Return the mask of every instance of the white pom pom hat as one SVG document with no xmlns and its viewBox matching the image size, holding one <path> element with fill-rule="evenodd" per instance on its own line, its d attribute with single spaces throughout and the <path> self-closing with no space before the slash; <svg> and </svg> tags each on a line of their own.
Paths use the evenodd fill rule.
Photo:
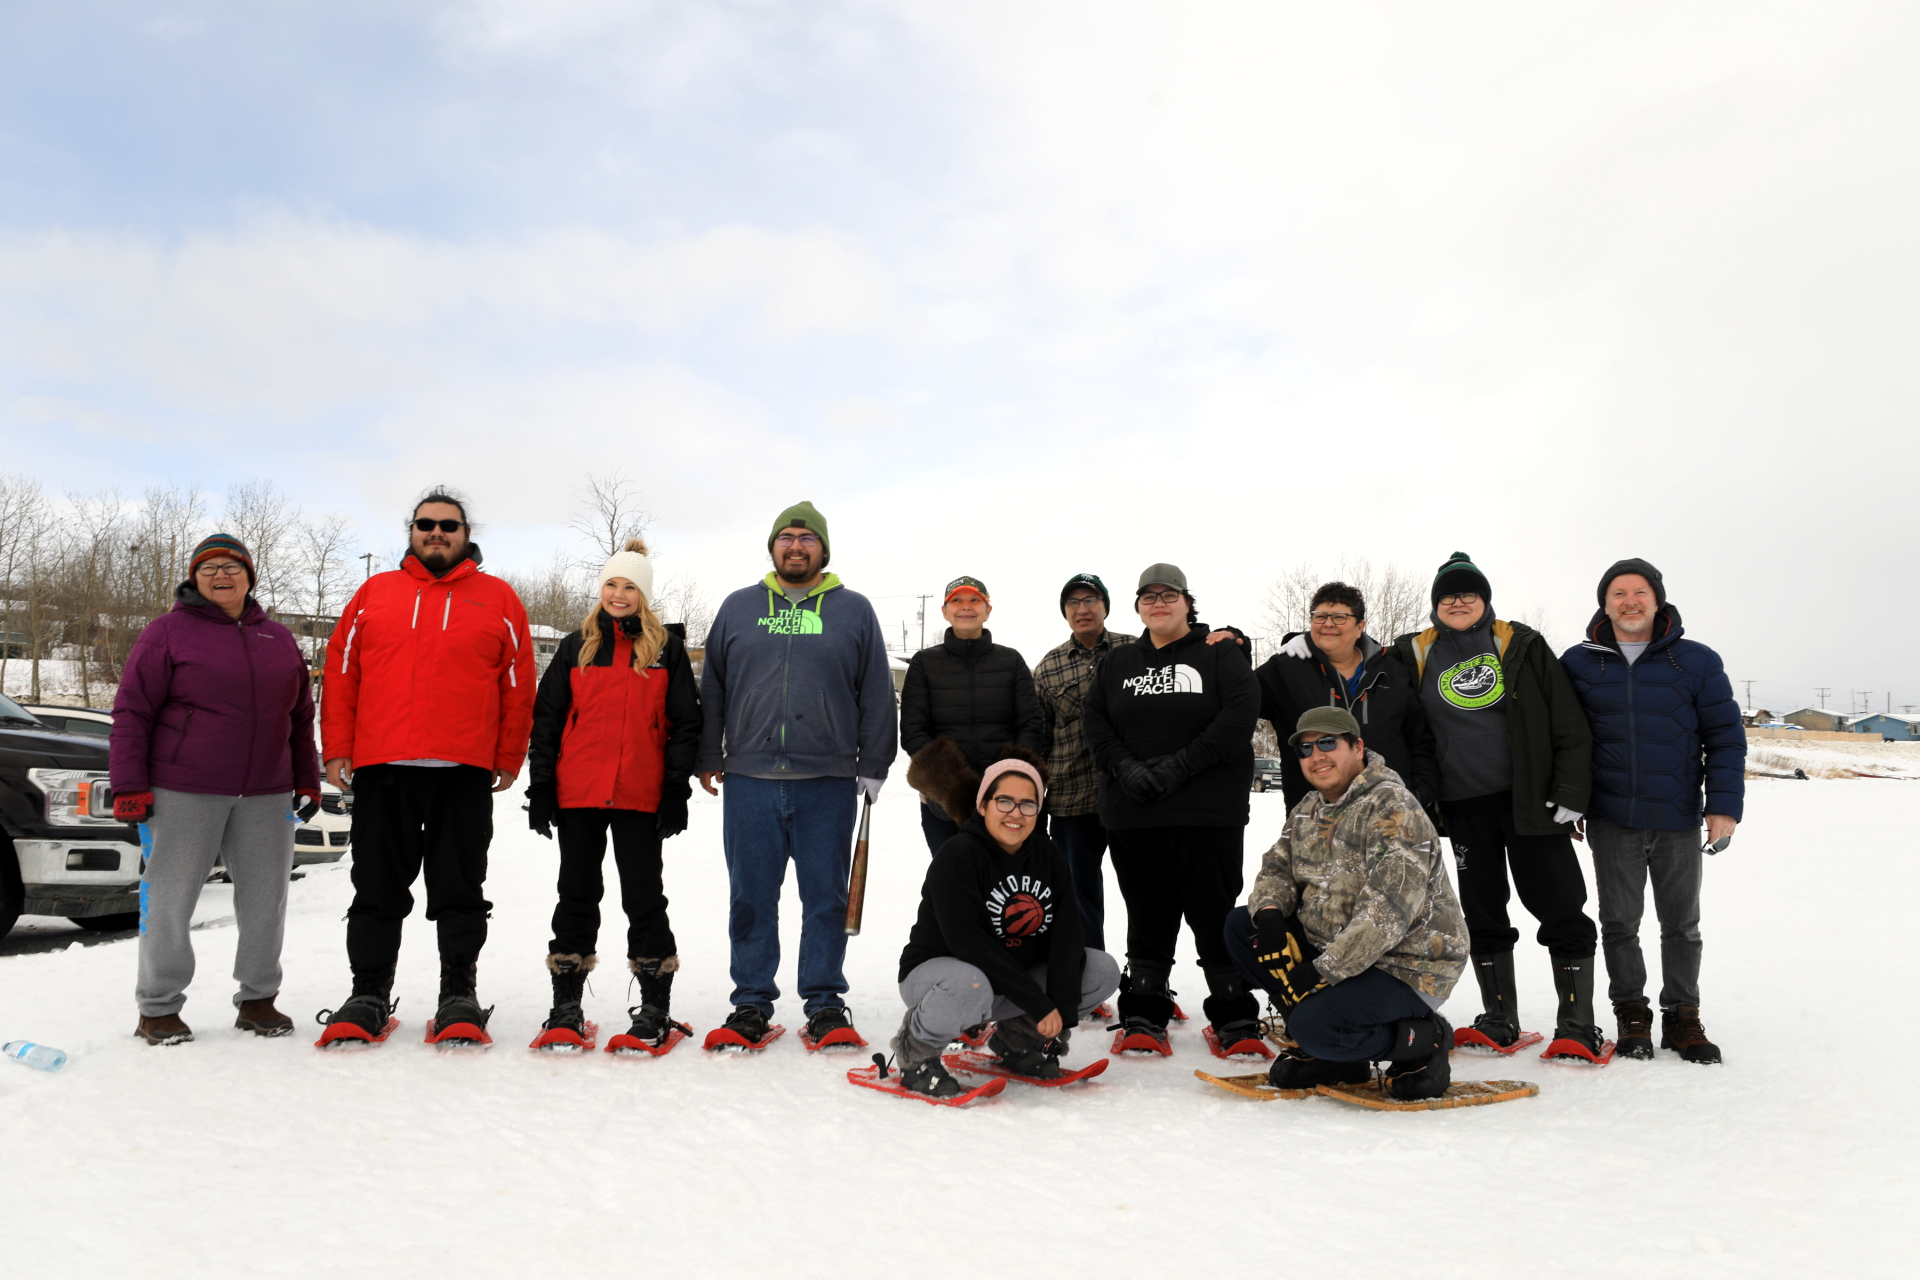
<svg viewBox="0 0 1920 1280">
<path fill-rule="evenodd" d="M 629 579 L 639 588 L 647 605 L 651 610 L 653 595 L 653 571 L 649 558 L 642 552 L 624 550 L 615 553 L 607 560 L 598 578 L 598 585 L 604 586 L 609 580 L 617 577 Z"/>
</svg>

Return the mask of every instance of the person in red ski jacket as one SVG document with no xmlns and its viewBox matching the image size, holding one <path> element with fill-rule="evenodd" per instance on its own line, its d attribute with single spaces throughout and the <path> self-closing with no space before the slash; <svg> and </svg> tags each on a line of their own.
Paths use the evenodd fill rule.
<svg viewBox="0 0 1920 1280">
<path fill-rule="evenodd" d="M 628 968 L 640 983 L 641 1004 L 631 1010 L 633 1048 L 662 1049 L 677 1026 L 669 1019 L 671 983 L 679 962 L 662 882 L 662 841 L 687 829 L 690 783 L 702 726 L 697 686 L 683 637 L 668 630 L 652 611 L 653 573 L 644 542 L 636 537 L 607 561 L 599 576 L 598 597 L 581 626 L 562 641 L 537 690 L 529 758 L 528 810 L 531 829 L 549 839 L 558 826 L 560 863 L 547 966 L 553 975 L 553 1007 L 535 1046 L 577 1049 L 587 1044 L 582 996 L 586 975 L 595 968 L 606 844 L 611 833 L 627 930 Z"/>
<path fill-rule="evenodd" d="M 352 995 L 339 1009 L 323 1012 L 328 1028 L 321 1041 L 378 1037 L 388 1020 L 403 922 L 413 909 L 412 885 L 425 869 L 427 918 L 437 924 L 441 969 L 439 1002 L 429 1034 L 466 1029 L 458 1038 L 481 1040 L 487 1016 L 476 999 L 476 968 L 492 904 L 483 896 L 495 793 L 512 785 L 526 755 L 535 689 L 532 650 L 525 610 L 509 584 L 483 573 L 464 505 L 456 496 L 436 490 L 417 502 L 410 524 L 410 549 L 399 569 L 370 577 L 345 609 L 329 642 L 321 705 L 322 751 L 329 780 L 355 794 L 354 899 L 347 915 L 347 953 L 353 977 Z"/>
</svg>

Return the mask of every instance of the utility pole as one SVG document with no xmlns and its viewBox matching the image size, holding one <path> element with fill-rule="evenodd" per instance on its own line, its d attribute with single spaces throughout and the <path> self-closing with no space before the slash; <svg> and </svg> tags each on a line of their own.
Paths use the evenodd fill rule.
<svg viewBox="0 0 1920 1280">
<path fill-rule="evenodd" d="M 1747 679 L 1742 681 L 1745 686 L 1745 692 L 1746 710 L 1750 713 L 1752 712 L 1751 699 L 1751 686 L 1755 681 L 1751 679 Z"/>
<path fill-rule="evenodd" d="M 1815 687 L 1819 698 L 1819 705 L 1820 709 L 1825 709 L 1825 699 L 1831 691 L 1829 687 Z"/>
<path fill-rule="evenodd" d="M 1870 714 L 1870 696 L 1872 691 L 1862 691 L 1861 698 L 1862 702 L 1861 709 L 1862 714 Z"/>
<path fill-rule="evenodd" d="M 931 598 L 931 592 L 916 597 L 920 603 L 918 614 L 921 628 L 920 643 L 920 648 L 925 649 L 925 627 L 926 623 L 925 612 L 925 602 Z"/>
<path fill-rule="evenodd" d="M 370 579 L 371 567 L 371 561 L 374 557 L 374 553 L 368 552 L 359 557 L 366 563 L 366 569 L 362 580 Z"/>
</svg>

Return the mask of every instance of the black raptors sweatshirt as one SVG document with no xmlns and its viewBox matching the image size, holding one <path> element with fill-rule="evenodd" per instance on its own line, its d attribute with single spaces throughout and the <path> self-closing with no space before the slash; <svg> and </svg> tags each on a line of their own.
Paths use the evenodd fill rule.
<svg viewBox="0 0 1920 1280">
<path fill-rule="evenodd" d="M 1019 850 L 1009 855 L 988 833 L 978 813 L 935 854 L 924 880 L 919 914 L 900 959 L 899 981 L 927 960 L 950 957 L 972 964 L 986 975 L 996 995 L 1011 999 L 1036 1021 L 1057 1008 L 1069 1029 L 1076 1023 L 1086 953 L 1068 862 L 1044 831 L 1035 830 Z M 1044 989 L 1027 971 L 1042 962 L 1047 964 Z"/>
<path fill-rule="evenodd" d="M 1251 738 L 1259 715 L 1259 684 L 1236 643 L 1205 644 L 1206 626 L 1197 622 L 1183 638 L 1157 650 L 1146 632 L 1132 645 L 1115 647 L 1101 662 L 1084 701 L 1082 722 L 1085 739 L 1102 773 L 1098 788 L 1100 817 L 1109 829 L 1246 826 L 1254 757 Z M 1135 800 L 1119 785 L 1112 771 L 1120 761 L 1130 756 L 1143 764 L 1185 750 L 1193 775 L 1175 791 L 1148 805 Z"/>
</svg>

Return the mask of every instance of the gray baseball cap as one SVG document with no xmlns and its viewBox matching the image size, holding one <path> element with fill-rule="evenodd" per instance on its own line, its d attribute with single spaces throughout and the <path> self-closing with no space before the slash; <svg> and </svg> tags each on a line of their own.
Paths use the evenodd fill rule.
<svg viewBox="0 0 1920 1280">
<path fill-rule="evenodd" d="M 1344 708 L 1333 706 L 1317 706 L 1307 710 L 1297 719 L 1296 730 L 1288 739 L 1289 744 L 1296 744 L 1305 738 L 1327 735 L 1350 735 L 1357 738 L 1363 737 L 1358 721 Z"/>
<path fill-rule="evenodd" d="M 1147 587 L 1156 583 L 1177 589 L 1183 593 L 1188 592 L 1188 584 L 1184 572 L 1173 564 L 1161 562 L 1151 565 L 1141 573 L 1136 589 L 1136 594 L 1145 591 Z"/>
</svg>

